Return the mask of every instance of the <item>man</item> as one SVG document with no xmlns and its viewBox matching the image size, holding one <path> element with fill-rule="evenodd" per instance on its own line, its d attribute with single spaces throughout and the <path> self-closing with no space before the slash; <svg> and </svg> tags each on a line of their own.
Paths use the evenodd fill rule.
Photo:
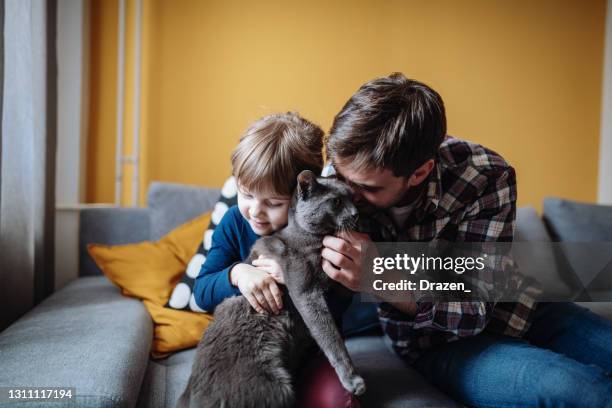
<svg viewBox="0 0 612 408">
<path fill-rule="evenodd" d="M 335 118 L 327 143 L 327 153 L 336 174 L 352 185 L 356 194 L 356 202 L 376 225 L 372 238 L 387 241 L 429 241 L 437 239 L 459 242 L 512 242 L 516 208 L 516 181 L 514 169 L 498 154 L 480 145 L 447 136 L 445 110 L 441 96 L 426 85 L 397 73 L 365 83 L 349 100 Z M 538 304 L 525 295 L 514 303 L 454 302 L 394 302 L 379 304 L 380 321 L 396 352 L 434 384 L 463 403 L 475 406 L 529 406 L 533 405 L 612 406 L 612 380 L 608 374 L 612 369 L 612 323 L 572 303 Z M 361 281 L 361 242 L 372 239 L 368 235 L 352 232 L 324 239 L 323 269 L 333 279 L 353 290 L 359 290 Z"/>
</svg>

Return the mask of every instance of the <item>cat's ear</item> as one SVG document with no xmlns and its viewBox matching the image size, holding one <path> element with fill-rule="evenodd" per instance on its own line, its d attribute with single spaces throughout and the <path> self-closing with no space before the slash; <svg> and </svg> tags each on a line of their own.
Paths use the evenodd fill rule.
<svg viewBox="0 0 612 408">
<path fill-rule="evenodd" d="M 299 198 L 303 199 L 307 199 L 312 193 L 317 184 L 316 176 L 312 171 L 308 170 L 303 170 L 305 171 L 300 172 L 297 178 L 297 190 Z"/>
</svg>

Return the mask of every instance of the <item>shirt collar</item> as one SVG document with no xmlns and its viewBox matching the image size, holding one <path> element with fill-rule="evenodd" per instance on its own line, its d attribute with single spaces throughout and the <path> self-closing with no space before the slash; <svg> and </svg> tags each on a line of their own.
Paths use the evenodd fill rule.
<svg viewBox="0 0 612 408">
<path fill-rule="evenodd" d="M 442 189 L 441 182 L 441 169 L 438 161 L 435 161 L 433 168 L 425 182 L 427 183 L 425 193 L 420 195 L 418 203 L 415 207 L 415 214 L 418 221 L 426 215 L 431 213 L 438 208 L 441 198 L 441 193 Z"/>
<path fill-rule="evenodd" d="M 435 161 L 434 168 L 430 174 L 428 182 L 427 192 L 425 198 L 425 200 L 422 206 L 424 213 L 429 213 L 436 210 L 438 208 L 441 197 L 442 186 L 441 185 L 441 170 L 440 166 L 439 161 Z"/>
</svg>

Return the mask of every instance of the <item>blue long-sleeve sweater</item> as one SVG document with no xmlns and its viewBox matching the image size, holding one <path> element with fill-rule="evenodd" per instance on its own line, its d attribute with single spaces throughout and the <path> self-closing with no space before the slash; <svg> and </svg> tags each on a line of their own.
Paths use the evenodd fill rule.
<svg viewBox="0 0 612 408">
<path fill-rule="evenodd" d="M 218 304 L 226 298 L 242 294 L 238 288 L 232 285 L 229 279 L 229 272 L 233 266 L 247 259 L 252 246 L 259 237 L 240 213 L 237 206 L 231 206 L 213 232 L 212 243 L 205 261 L 195 282 L 194 289 L 194 295 L 197 305 L 205 310 L 212 312 Z"/>
<path fill-rule="evenodd" d="M 194 297 L 199 307 L 210 312 L 214 311 L 215 307 L 228 297 L 241 295 L 239 289 L 231 284 L 229 277 L 229 272 L 232 267 L 248 258 L 252 246 L 259 237 L 252 229 L 247 221 L 242 217 L 237 206 L 232 206 L 225 214 L 213 233 L 211 246 L 205 261 L 195 282 L 194 289 Z M 351 302 L 351 296 L 344 297 L 333 297 L 327 299 L 328 305 L 339 327 L 342 320 L 342 316 Z"/>
</svg>

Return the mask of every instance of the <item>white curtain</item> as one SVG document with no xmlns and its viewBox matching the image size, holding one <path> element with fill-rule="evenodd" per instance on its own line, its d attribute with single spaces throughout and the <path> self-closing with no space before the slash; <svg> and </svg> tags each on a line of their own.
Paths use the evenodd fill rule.
<svg viewBox="0 0 612 408">
<path fill-rule="evenodd" d="M 2 41 L 1 86 L 0 185 L 0 331 L 54 291 L 53 250 L 54 183 L 56 139 L 56 34 L 56 0 L 0 0 L 2 9 Z"/>
</svg>

